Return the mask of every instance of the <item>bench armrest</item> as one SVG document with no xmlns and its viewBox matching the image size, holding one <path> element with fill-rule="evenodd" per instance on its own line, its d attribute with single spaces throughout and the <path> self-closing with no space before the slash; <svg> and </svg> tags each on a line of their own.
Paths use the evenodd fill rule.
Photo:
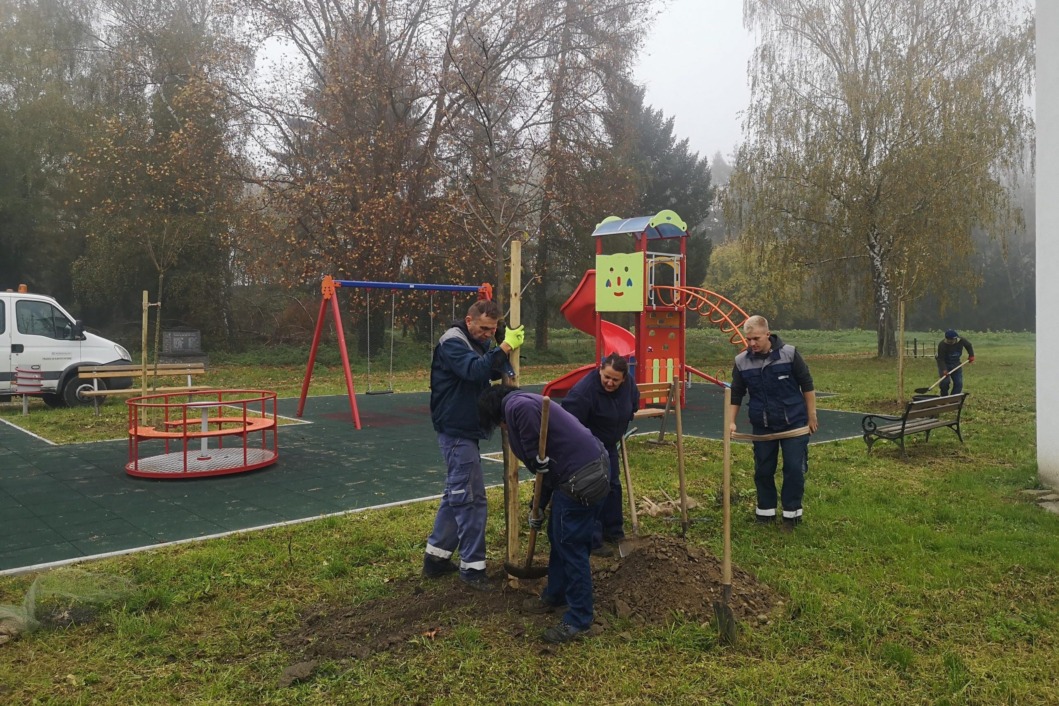
<svg viewBox="0 0 1059 706">
<path fill-rule="evenodd" d="M 862 428 L 864 432 L 870 433 L 875 431 L 878 427 L 888 423 L 901 422 L 904 416 L 878 415 L 872 415 L 865 415 L 862 420 Z"/>
</svg>

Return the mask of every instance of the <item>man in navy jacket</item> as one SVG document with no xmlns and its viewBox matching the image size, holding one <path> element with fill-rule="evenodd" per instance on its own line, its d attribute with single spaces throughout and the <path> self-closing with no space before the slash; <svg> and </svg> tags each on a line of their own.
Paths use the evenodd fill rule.
<svg viewBox="0 0 1059 706">
<path fill-rule="evenodd" d="M 618 544 L 624 538 L 622 496 L 618 443 L 627 431 L 634 414 L 638 408 L 640 395 L 635 380 L 630 378 L 628 360 L 613 352 L 603 360 L 598 370 L 583 377 L 570 391 L 562 403 L 563 408 L 571 413 L 603 443 L 609 455 L 610 493 L 604 503 L 593 537 L 593 555 L 612 556 L 613 548 L 606 545 Z"/>
<path fill-rule="evenodd" d="M 486 576 L 485 530 L 487 515 L 486 495 L 478 442 L 488 435 L 478 423 L 477 400 L 493 379 L 499 378 L 508 354 L 522 345 L 524 338 L 524 327 L 508 329 L 500 346 L 492 345 L 501 313 L 497 303 L 480 299 L 470 307 L 464 320 L 454 323 L 441 337 L 432 357 L 430 406 L 432 421 L 447 468 L 446 484 L 433 529 L 427 540 L 423 568 L 423 577 L 436 578 L 459 570 L 461 580 L 473 589 L 493 590 Z M 452 563 L 451 558 L 458 548 L 460 557 L 459 567 Z"/>
<path fill-rule="evenodd" d="M 943 396 L 950 394 L 950 380 L 953 394 L 960 394 L 963 389 L 963 369 L 959 368 L 962 355 L 965 349 L 968 355 L 968 363 L 973 363 L 975 359 L 974 350 L 970 341 L 965 338 L 960 337 L 956 330 L 950 329 L 945 332 L 945 340 L 938 345 L 936 358 L 939 375 L 943 377 L 940 386 L 940 391 Z"/>
<path fill-rule="evenodd" d="M 770 332 L 767 320 L 760 316 L 750 316 L 742 326 L 749 347 L 736 356 L 732 374 L 731 393 L 731 431 L 735 432 L 738 409 L 745 394 L 749 392 L 749 416 L 753 435 L 766 435 L 808 426 L 810 435 L 818 430 L 818 424 L 813 381 L 808 367 L 797 350 Z M 775 477 L 780 449 L 783 454 L 783 475 L 782 498 L 783 529 L 788 531 L 801 521 L 809 434 L 780 440 L 754 441 L 755 481 L 757 492 L 756 518 L 758 522 L 771 523 L 776 521 L 777 493 Z"/>
</svg>

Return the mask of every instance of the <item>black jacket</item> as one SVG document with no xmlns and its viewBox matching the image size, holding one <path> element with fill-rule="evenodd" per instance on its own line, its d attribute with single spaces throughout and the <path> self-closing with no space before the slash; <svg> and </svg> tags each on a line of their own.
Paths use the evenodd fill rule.
<svg viewBox="0 0 1059 706">
<path fill-rule="evenodd" d="M 970 342 L 966 338 L 958 337 L 954 343 L 949 343 L 943 340 L 938 346 L 936 358 L 939 364 L 944 366 L 945 369 L 950 371 L 961 363 L 962 350 L 966 350 L 968 357 L 974 356 L 973 348 Z"/>
<path fill-rule="evenodd" d="M 639 391 L 634 380 L 628 374 L 622 384 L 612 394 L 604 389 L 597 369 L 590 372 L 573 387 L 562 402 L 562 407 L 568 411 L 596 436 L 608 448 L 614 447 L 627 430 L 634 413 L 639 407 Z"/>
</svg>

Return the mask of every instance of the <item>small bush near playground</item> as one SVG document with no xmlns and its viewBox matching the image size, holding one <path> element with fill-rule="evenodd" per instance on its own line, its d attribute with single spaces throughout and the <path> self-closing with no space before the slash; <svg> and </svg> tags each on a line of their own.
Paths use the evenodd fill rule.
<svg viewBox="0 0 1059 706">
<path fill-rule="evenodd" d="M 735 565 L 771 599 L 759 615 L 740 611 L 740 641 L 724 647 L 705 614 L 658 591 L 649 621 L 600 605 L 606 626 L 585 641 L 547 650 L 537 638 L 541 623 L 452 592 L 447 606 L 417 577 L 424 539 L 434 518 L 435 500 L 93 562 L 91 572 L 115 576 L 136 590 L 77 621 L 45 626 L 0 647 L 0 702 L 112 704 L 556 703 L 855 704 L 1050 704 L 1058 702 L 1059 567 L 1059 517 L 1043 511 L 1025 491 L 1036 488 L 1034 342 L 1030 334 L 968 333 L 978 354 L 966 373 L 965 445 L 946 430 L 911 443 L 905 459 L 893 444 L 880 443 L 869 457 L 860 438 L 812 446 L 803 524 L 792 536 L 752 525 L 753 485 L 750 449 L 737 445 L 733 464 Z M 876 360 L 871 332 L 806 332 L 780 332 L 806 354 L 819 390 L 836 393 L 819 401 L 822 408 L 877 412 L 897 411 L 894 361 Z M 720 556 L 720 442 L 688 440 L 689 494 L 698 501 L 686 540 L 689 555 Z M 230 361 L 212 366 L 210 384 L 269 388 L 296 394 L 305 365 Z M 672 451 L 637 439 L 631 446 L 638 495 L 676 495 Z M 92 410 L 34 410 L 24 419 L 19 404 L 1 410 L 8 419 L 49 424 L 75 439 Z M 492 570 L 502 561 L 504 528 L 500 489 L 493 489 L 488 539 Z M 0 604 L 20 605 L 36 575 L 0 578 Z M 906 391 L 935 382 L 932 359 L 907 359 Z M 407 607 L 437 605 L 438 622 L 414 632 L 399 620 Z M 664 557 L 639 555 L 642 567 L 624 590 L 659 585 L 657 568 Z M 341 372 L 329 363 L 314 379 L 312 394 L 343 390 Z M 645 536 L 678 538 L 678 525 L 663 518 L 644 517 Z M 425 389 L 424 369 L 395 370 L 395 389 Z M 696 365 L 710 373 L 730 367 L 730 352 L 720 347 Z M 567 366 L 539 369 L 529 366 L 522 373 L 528 382 L 544 381 Z M 624 564 L 602 587 L 626 580 Z M 346 640 L 326 627 L 342 623 Z M 706 351 L 712 342 L 694 340 L 690 345 Z"/>
</svg>

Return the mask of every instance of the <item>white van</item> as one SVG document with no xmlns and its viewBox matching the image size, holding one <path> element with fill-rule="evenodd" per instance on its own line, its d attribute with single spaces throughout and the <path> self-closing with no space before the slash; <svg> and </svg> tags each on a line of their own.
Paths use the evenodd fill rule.
<svg viewBox="0 0 1059 706">
<path fill-rule="evenodd" d="M 88 398 L 81 397 L 79 393 L 92 388 L 92 381 L 77 377 L 77 366 L 131 363 L 130 354 L 121 345 L 85 331 L 82 322 L 76 320 L 51 297 L 28 293 L 23 285 L 16 291 L 0 291 L 0 401 L 14 393 L 16 368 L 42 373 L 42 399 L 48 406 L 77 405 L 89 402 Z M 129 388 L 133 382 L 131 378 L 107 379 L 105 387 L 111 389 Z"/>
</svg>

